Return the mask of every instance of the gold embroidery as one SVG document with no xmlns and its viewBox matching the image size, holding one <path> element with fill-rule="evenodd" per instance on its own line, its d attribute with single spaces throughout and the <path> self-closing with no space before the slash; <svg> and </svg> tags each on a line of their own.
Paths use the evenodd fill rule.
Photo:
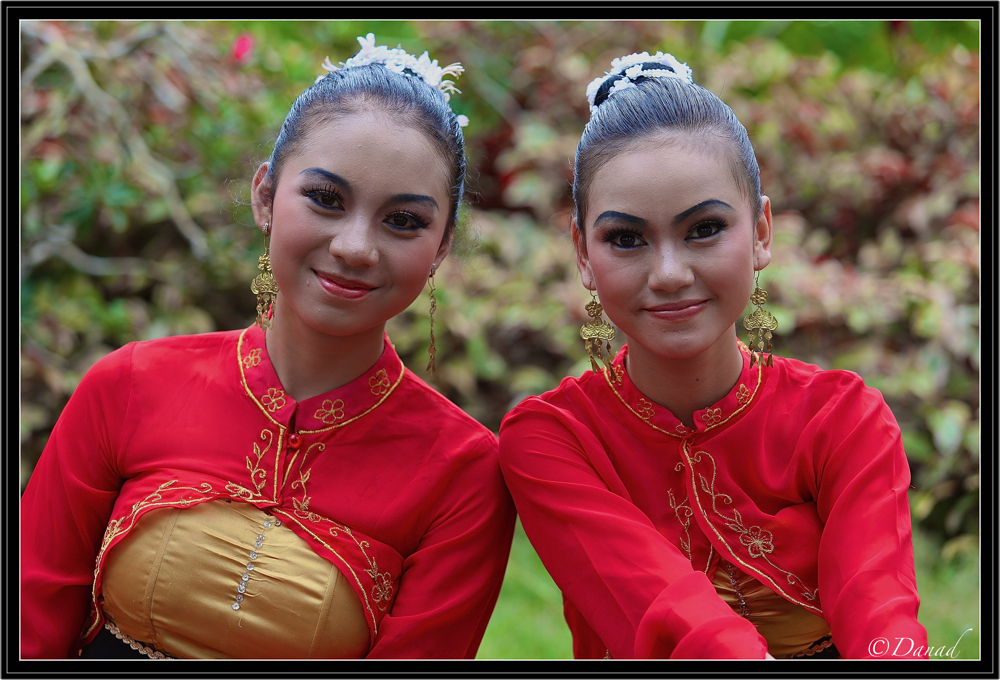
<svg viewBox="0 0 1000 680">
<path fill-rule="evenodd" d="M 675 426 L 675 431 L 681 435 L 686 435 L 688 432 L 687 427 L 682 424 L 678 424 L 680 425 Z"/>
<path fill-rule="evenodd" d="M 261 440 L 268 442 L 262 450 L 257 443 L 253 443 L 253 454 L 257 460 L 252 460 L 250 456 L 246 456 L 246 466 L 250 474 L 251 482 L 256 489 L 256 494 L 249 489 L 239 484 L 232 482 L 227 483 L 225 489 L 245 501 L 249 501 L 262 496 L 261 492 L 266 482 L 267 472 L 261 465 L 263 459 L 273 443 L 274 433 L 265 428 L 260 434 Z"/>
<path fill-rule="evenodd" d="M 750 400 L 751 395 L 750 391 L 745 384 L 741 383 L 737 395 L 737 404 L 741 407 L 747 404 Z"/>
<path fill-rule="evenodd" d="M 268 393 L 262 397 L 261 401 L 267 408 L 272 413 L 284 406 L 286 402 L 283 390 L 273 387 L 268 389 Z"/>
<path fill-rule="evenodd" d="M 387 393 L 391 385 L 389 378 L 385 369 L 380 369 L 376 374 L 369 379 L 369 384 L 371 393 L 376 396 L 380 396 Z"/>
<path fill-rule="evenodd" d="M 639 417 L 647 421 L 655 415 L 655 411 L 652 407 L 652 403 L 644 398 L 640 398 L 638 403 L 636 412 Z"/>
<path fill-rule="evenodd" d="M 173 657 L 167 656 L 151 647 L 144 645 L 125 634 L 113 623 L 106 621 L 104 627 L 110 632 L 116 636 L 116 638 L 127 644 L 134 650 L 152 659 L 163 660 L 173 660 Z"/>
<path fill-rule="evenodd" d="M 353 568 L 339 553 L 318 535 L 296 518 L 290 514 L 276 507 L 272 512 L 285 516 L 289 521 L 293 521 L 304 531 L 311 536 L 338 559 L 343 563 L 346 568 L 354 578 L 363 597 L 365 608 L 371 617 L 373 634 L 377 636 L 378 632 L 378 625 L 374 614 L 368 601 L 368 594 L 365 589 Z M 335 534 L 331 528 L 331 533 Z"/>
<path fill-rule="evenodd" d="M 721 407 L 712 409 L 708 408 L 700 417 L 707 426 L 712 426 L 717 424 L 722 420 Z"/>
<path fill-rule="evenodd" d="M 690 522 L 694 512 L 688 504 L 690 500 L 686 497 L 681 503 L 677 503 L 672 489 L 668 490 L 668 497 L 670 506 L 674 511 L 675 515 L 683 530 L 684 536 L 679 538 L 681 547 L 687 554 L 689 561 L 693 561 L 689 530 Z M 678 468 L 683 468 L 683 464 L 678 463 Z"/>
<path fill-rule="evenodd" d="M 314 417 L 326 424 L 333 424 L 344 418 L 344 402 L 341 398 L 334 401 L 330 400 L 323 400 L 321 408 L 314 413 Z"/>
<path fill-rule="evenodd" d="M 334 536 L 338 536 L 337 528 L 345 532 L 353 539 L 360 549 L 369 566 L 366 572 L 372 579 L 374 584 L 370 593 L 380 611 L 386 611 L 388 604 L 392 597 L 393 589 L 392 578 L 389 572 L 379 572 L 375 559 L 367 554 L 367 550 L 370 546 L 369 541 L 359 541 L 348 526 L 333 522 L 336 528 L 329 529 L 329 533 Z"/>
<path fill-rule="evenodd" d="M 197 487 L 172 487 L 178 480 L 174 479 L 163 483 L 154 491 L 133 505 L 129 513 L 119 518 L 110 521 L 102 539 L 102 543 L 95 560 L 94 581 L 92 585 L 91 622 L 82 637 L 88 636 L 98 624 L 101 618 L 97 604 L 96 582 L 103 556 L 107 549 L 115 538 L 130 531 L 140 510 L 153 506 L 168 506 L 179 507 L 202 501 L 202 498 L 184 498 L 174 501 L 161 502 L 163 497 L 163 492 L 169 489 L 174 490 L 187 490 L 202 494 L 210 494 L 214 492 L 212 485 L 208 483 L 202 483 Z"/>
<path fill-rule="evenodd" d="M 305 460 L 313 449 L 318 449 L 321 453 L 325 448 L 325 444 L 321 443 L 314 443 L 306 452 L 299 466 L 299 478 L 291 484 L 293 490 L 301 487 L 302 493 L 301 499 L 293 497 L 294 515 L 312 522 L 320 522 L 324 517 L 308 510 L 312 498 L 307 494 L 306 485 L 311 475 L 311 467 L 303 472 L 302 469 Z"/>
<path fill-rule="evenodd" d="M 615 377 L 614 381 L 617 385 L 621 386 L 623 383 L 623 379 L 625 371 L 624 367 L 619 364 L 613 364 L 612 369 Z"/>
<path fill-rule="evenodd" d="M 243 358 L 243 366 L 248 369 L 255 367 L 261 363 L 261 349 L 257 348 L 250 351 L 247 356 Z"/>
<path fill-rule="evenodd" d="M 778 571 L 785 575 L 788 585 L 797 588 L 804 599 L 809 602 L 818 602 L 818 588 L 810 591 L 800 577 L 774 563 L 768 555 L 774 551 L 773 534 L 757 526 L 746 527 L 741 514 L 735 507 L 732 511 L 732 516 L 728 516 L 720 511 L 717 503 L 718 499 L 727 505 L 732 505 L 732 499 L 729 495 L 716 491 L 715 486 L 717 468 L 713 457 L 706 451 L 700 450 L 692 454 L 686 441 L 684 441 L 684 454 L 688 460 L 692 474 L 694 474 L 694 464 L 702 462 L 704 455 L 712 466 L 711 480 L 701 473 L 697 475 L 701 489 L 711 498 L 711 511 L 724 521 L 727 528 L 737 533 L 741 543 L 746 547 L 752 559 L 762 559 Z M 746 563 L 730 548 L 733 557 L 745 567 L 774 585 L 777 592 L 792 601 L 818 613 L 823 614 L 818 606 L 801 601 L 786 594 L 777 583 L 766 574 Z M 728 544 L 711 521 L 708 522 L 719 540 L 728 546 Z M 700 508 L 701 502 L 696 492 L 696 499 Z"/>
</svg>

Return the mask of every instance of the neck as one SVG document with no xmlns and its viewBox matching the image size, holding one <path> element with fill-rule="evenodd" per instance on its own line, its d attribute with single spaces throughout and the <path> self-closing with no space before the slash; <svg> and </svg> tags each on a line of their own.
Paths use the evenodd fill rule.
<svg viewBox="0 0 1000 680">
<path fill-rule="evenodd" d="M 267 352 L 277 375 L 287 394 L 298 402 L 343 386 L 360 376 L 377 362 L 383 351 L 384 324 L 357 334 L 343 337 L 332 336 L 305 325 L 295 314 L 280 315 L 280 301 L 276 308 L 272 328 L 266 331 L 265 341 Z"/>
<path fill-rule="evenodd" d="M 626 366 L 629 376 L 636 388 L 652 401 L 667 408 L 687 427 L 694 427 L 693 416 L 695 411 L 708 407 L 720 400 L 735 386 L 742 371 L 743 358 L 736 341 L 734 328 L 722 336 L 715 344 L 697 356 L 680 359 L 667 359 L 653 354 L 641 346 L 630 342 Z"/>
</svg>

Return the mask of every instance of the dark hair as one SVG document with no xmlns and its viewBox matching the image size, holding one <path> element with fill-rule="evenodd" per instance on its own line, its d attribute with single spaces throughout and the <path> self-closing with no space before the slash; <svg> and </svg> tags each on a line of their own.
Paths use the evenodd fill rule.
<svg viewBox="0 0 1000 680">
<path fill-rule="evenodd" d="M 699 135 L 713 135 L 730 142 L 733 176 L 742 193 L 749 199 L 755 221 L 763 211 L 760 195 L 759 168 L 746 130 L 729 107 L 712 92 L 681 78 L 640 76 L 633 81 L 637 86 L 620 90 L 609 96 L 611 86 L 626 75 L 608 78 L 597 91 L 591 118 L 584 130 L 575 157 L 573 194 L 579 229 L 584 227 L 584 206 L 589 186 L 597 170 L 614 156 L 638 143 L 643 137 L 664 132 L 684 132 Z M 655 69 L 674 70 L 667 65 L 656 63 L 644 63 L 644 70 Z"/>
<path fill-rule="evenodd" d="M 406 68 L 401 74 L 391 71 L 381 64 L 369 64 L 332 71 L 300 94 L 292 105 L 281 127 L 269 160 L 268 177 L 273 191 L 285 159 L 296 152 L 312 130 L 333 120 L 338 116 L 376 109 L 395 115 L 422 131 L 434 142 L 450 169 L 450 204 L 445 235 L 453 230 L 464 191 L 467 163 L 464 150 L 464 137 L 457 117 L 451 109 L 443 93 Z"/>
</svg>

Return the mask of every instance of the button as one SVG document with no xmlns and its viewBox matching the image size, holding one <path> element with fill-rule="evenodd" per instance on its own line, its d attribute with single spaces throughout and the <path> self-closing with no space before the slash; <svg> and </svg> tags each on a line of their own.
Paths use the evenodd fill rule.
<svg viewBox="0 0 1000 680">
<path fill-rule="evenodd" d="M 243 593 L 246 591 L 246 587 L 245 583 L 241 582 L 240 583 L 237 589 L 239 593 Z"/>
<path fill-rule="evenodd" d="M 254 565 L 252 562 L 248 562 L 246 566 L 246 569 L 249 571 L 253 571 L 254 569 Z"/>
<path fill-rule="evenodd" d="M 274 523 L 275 526 L 281 526 L 282 522 L 281 521 L 276 519 Z"/>
<path fill-rule="evenodd" d="M 250 555 L 249 554 L 251 560 L 253 560 L 257 559 L 258 555 L 256 552 L 251 552 Z"/>
<path fill-rule="evenodd" d="M 263 524 L 264 527 L 268 528 L 271 526 L 271 522 L 269 521 L 265 521 Z"/>
<path fill-rule="evenodd" d="M 262 541 L 258 541 L 255 543 L 255 547 L 259 549 L 260 548 L 262 547 L 263 543 Z"/>
<path fill-rule="evenodd" d="M 294 433 L 289 435 L 288 442 L 288 448 L 295 450 L 299 449 L 301 442 L 301 437 L 297 434 Z"/>
<path fill-rule="evenodd" d="M 236 597 L 237 602 L 242 602 L 244 598 L 244 597 L 242 594 L 238 594 Z"/>
<path fill-rule="evenodd" d="M 249 580 L 249 575 L 248 573 L 244 573 L 241 577 L 242 581 L 246 582 L 247 581 Z"/>
<path fill-rule="evenodd" d="M 261 534 L 258 534 L 257 537 L 257 541 L 263 541 L 265 538 L 265 536 Z"/>
<path fill-rule="evenodd" d="M 238 610 L 240 609 L 240 605 L 238 602 L 234 602 L 232 605 L 232 609 L 234 610 Z"/>
</svg>

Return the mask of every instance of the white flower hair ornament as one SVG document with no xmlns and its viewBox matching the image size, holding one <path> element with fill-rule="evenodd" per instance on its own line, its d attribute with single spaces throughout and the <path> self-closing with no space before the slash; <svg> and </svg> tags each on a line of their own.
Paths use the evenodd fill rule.
<svg viewBox="0 0 1000 680">
<path fill-rule="evenodd" d="M 426 51 L 418 58 L 401 49 L 375 45 L 375 35 L 369 32 L 365 37 L 357 37 L 362 49 L 354 56 L 336 67 L 327 56 L 322 66 L 328 72 L 317 77 L 317 83 L 333 71 L 371 64 L 383 64 L 388 70 L 401 74 L 407 69 L 443 94 L 445 101 L 450 101 L 450 93 L 461 93 L 452 80 L 444 80 L 445 76 L 459 77 L 465 70 L 460 63 L 456 62 L 445 67 L 438 66 L 437 60 L 431 60 Z M 457 115 L 459 126 L 464 127 L 468 125 L 469 119 L 463 115 Z"/>
<path fill-rule="evenodd" d="M 609 79 L 617 78 L 608 91 L 608 97 L 623 90 L 636 86 L 635 82 L 639 77 L 654 78 L 679 78 L 693 84 L 691 69 L 684 63 L 679 62 L 673 55 L 661 52 L 651 55 L 647 52 L 641 52 L 613 59 L 610 70 L 604 76 L 594 79 L 588 86 L 586 92 L 592 116 L 596 109 L 595 100 L 600 89 Z M 651 64 L 662 64 L 665 68 L 652 68 Z"/>
</svg>

